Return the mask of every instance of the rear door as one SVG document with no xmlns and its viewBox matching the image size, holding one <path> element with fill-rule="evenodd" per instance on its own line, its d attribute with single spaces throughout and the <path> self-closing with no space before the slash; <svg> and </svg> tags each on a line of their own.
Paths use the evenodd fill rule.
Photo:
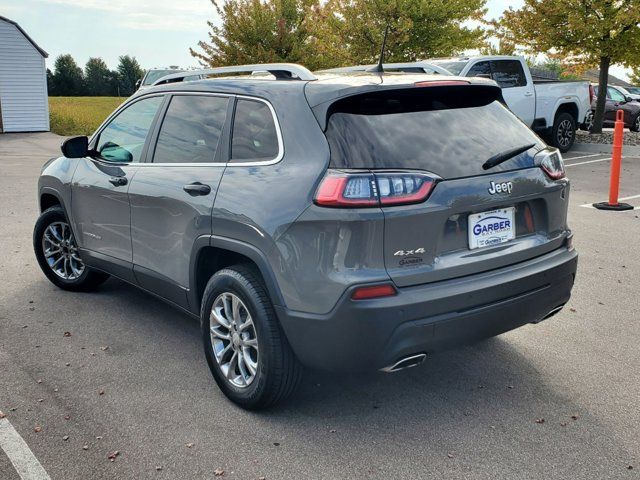
<svg viewBox="0 0 640 480">
<path fill-rule="evenodd" d="M 129 193 L 131 204 L 131 224 L 134 271 L 139 285 L 183 307 L 188 308 L 187 293 L 190 283 L 189 274 L 193 248 L 199 238 L 212 234 L 211 214 L 214 200 L 228 157 L 228 121 L 232 98 L 228 96 L 212 94 L 172 94 L 162 120 L 158 122 L 153 142 L 149 149 L 148 161 L 141 165 L 130 186 Z"/>
<path fill-rule="evenodd" d="M 492 79 L 495 80 L 502 89 L 502 93 L 505 100 L 510 109 L 525 123 L 529 126 L 533 124 L 536 106 L 536 102 L 533 82 L 527 79 L 526 75 L 521 62 L 515 59 L 509 60 L 491 60 Z"/>
<path fill-rule="evenodd" d="M 387 272 L 399 287 L 438 281 L 490 270 L 538 256 L 559 247 L 566 236 L 567 191 L 565 181 L 552 182 L 535 163 L 534 156 L 546 146 L 494 97 L 483 101 L 481 91 L 472 86 L 458 87 L 431 87 L 402 92 L 389 91 L 381 94 L 365 94 L 334 105 L 326 133 L 331 151 L 331 167 L 337 170 L 395 172 L 392 186 L 378 182 L 377 188 L 381 196 L 391 189 L 397 193 L 412 192 L 411 172 L 428 173 L 436 182 L 427 201 L 404 205 L 382 206 L 385 218 L 384 255 Z M 524 145 L 531 147 L 490 169 L 483 169 L 483 163 L 495 155 Z M 494 228 L 500 231 L 499 235 L 470 235 L 474 230 L 489 231 Z"/>
<path fill-rule="evenodd" d="M 506 59 L 504 60 L 482 60 L 477 62 L 470 67 L 465 76 L 472 77 L 490 78 L 497 82 L 501 88 L 503 97 L 507 105 L 516 116 L 529 126 L 533 124 L 535 113 L 536 102 L 534 89 L 532 81 L 528 80 L 520 61 L 513 59 Z"/>
<path fill-rule="evenodd" d="M 91 147 L 96 152 L 93 156 L 79 159 L 72 183 L 72 199 L 71 212 L 83 257 L 86 263 L 100 268 L 128 280 L 132 280 L 132 254 L 130 230 L 130 208 L 128 194 L 130 183 L 148 147 L 149 134 L 165 96 L 153 96 L 143 98 L 130 104 L 115 115 L 93 140 Z"/>
</svg>

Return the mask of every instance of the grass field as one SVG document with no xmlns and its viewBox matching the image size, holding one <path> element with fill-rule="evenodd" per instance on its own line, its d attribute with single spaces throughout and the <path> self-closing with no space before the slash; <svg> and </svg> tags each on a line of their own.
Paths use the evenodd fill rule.
<svg viewBox="0 0 640 480">
<path fill-rule="evenodd" d="M 49 97 L 49 102 L 51 131 L 57 134 L 66 136 L 79 135 L 90 135 L 103 122 L 105 118 L 119 106 L 126 98 L 122 97 Z"/>
</svg>

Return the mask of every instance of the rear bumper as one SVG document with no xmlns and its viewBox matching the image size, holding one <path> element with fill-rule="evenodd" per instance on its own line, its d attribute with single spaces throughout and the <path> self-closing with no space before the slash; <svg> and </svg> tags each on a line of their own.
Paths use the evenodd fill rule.
<svg viewBox="0 0 640 480">
<path fill-rule="evenodd" d="M 364 301 L 350 300 L 352 289 L 347 290 L 333 310 L 325 315 L 308 314 L 276 307 L 282 326 L 294 351 L 302 363 L 313 368 L 342 371 L 356 371 L 380 369 L 408 355 L 436 351 L 494 336 L 526 324 L 540 321 L 556 308 L 563 305 L 569 300 L 577 267 L 577 253 L 564 247 L 545 255 L 522 263 L 475 275 L 418 286 L 401 288 L 396 296 Z"/>
</svg>

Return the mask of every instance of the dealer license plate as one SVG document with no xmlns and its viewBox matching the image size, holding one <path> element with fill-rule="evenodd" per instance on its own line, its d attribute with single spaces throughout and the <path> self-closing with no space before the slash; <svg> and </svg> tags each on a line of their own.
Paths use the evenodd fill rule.
<svg viewBox="0 0 640 480">
<path fill-rule="evenodd" d="M 468 220 L 468 230 L 469 248 L 473 249 L 496 245 L 507 242 L 515 238 L 515 207 L 509 207 L 500 209 L 469 215 Z"/>
</svg>

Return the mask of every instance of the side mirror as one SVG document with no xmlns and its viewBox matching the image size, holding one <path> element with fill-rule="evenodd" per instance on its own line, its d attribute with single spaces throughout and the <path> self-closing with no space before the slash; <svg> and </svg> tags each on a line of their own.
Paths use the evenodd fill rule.
<svg viewBox="0 0 640 480">
<path fill-rule="evenodd" d="M 88 136 L 79 136 L 77 137 L 73 137 L 64 141 L 61 147 L 62 152 L 65 157 L 70 158 L 82 158 L 88 156 Z"/>
<path fill-rule="evenodd" d="M 625 99 L 626 102 L 632 102 L 633 100 L 634 99 L 629 96 L 626 96 Z"/>
<path fill-rule="evenodd" d="M 138 89 L 140 87 L 141 83 L 141 81 L 143 80 L 139 79 L 135 82 L 135 88 Z"/>
</svg>

